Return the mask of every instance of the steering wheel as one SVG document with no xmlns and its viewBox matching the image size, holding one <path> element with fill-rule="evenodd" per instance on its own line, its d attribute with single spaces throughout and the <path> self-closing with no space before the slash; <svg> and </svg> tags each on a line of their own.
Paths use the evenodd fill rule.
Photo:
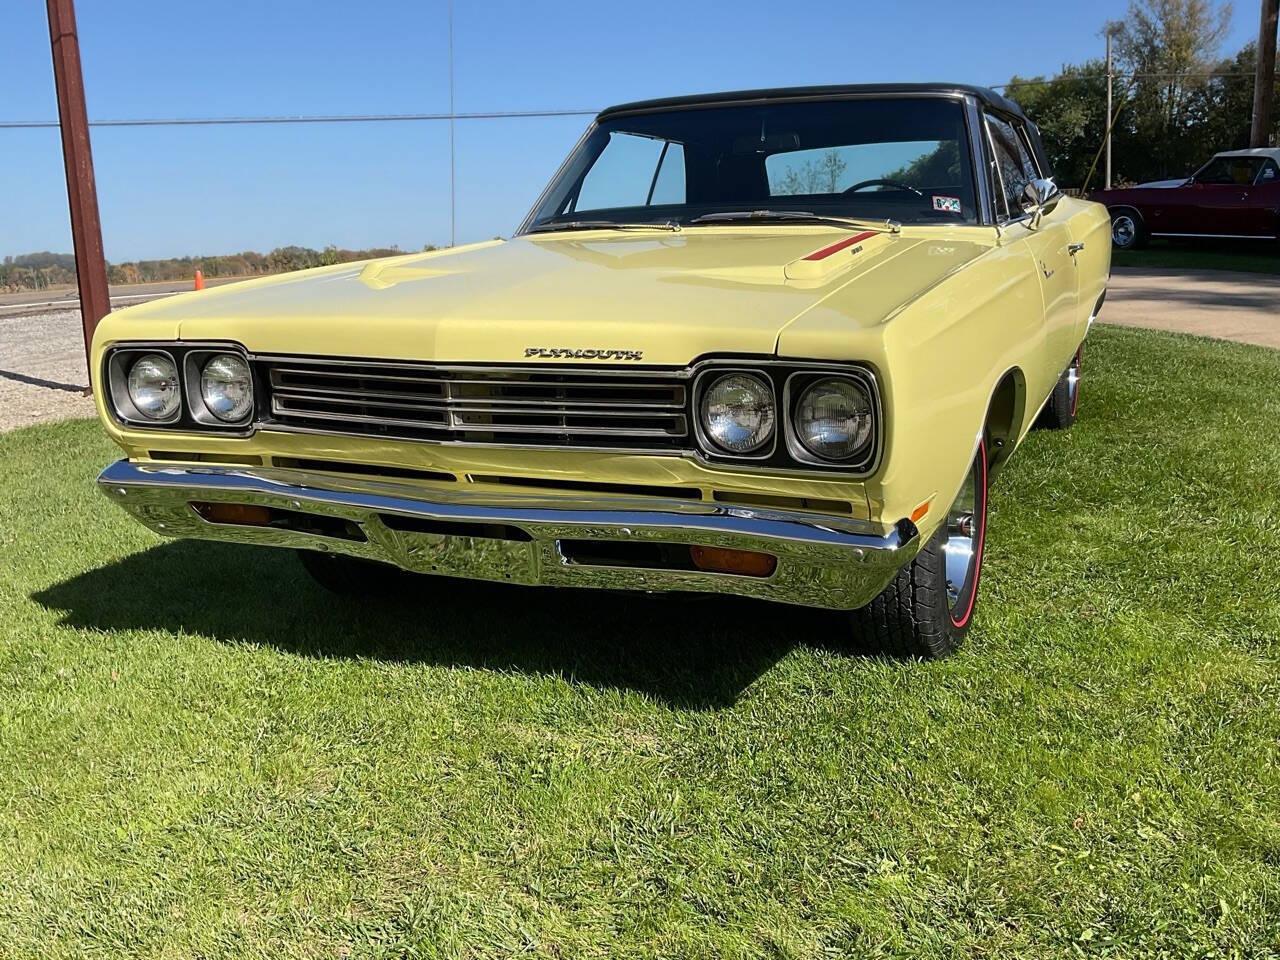
<svg viewBox="0 0 1280 960">
<path fill-rule="evenodd" d="M 919 190 L 909 185 L 899 181 L 884 179 L 872 179 L 862 181 L 850 187 L 843 191 L 845 195 L 854 193 L 865 188 L 873 186 L 889 186 L 904 190 L 909 191 L 923 198 L 924 194 Z"/>
</svg>

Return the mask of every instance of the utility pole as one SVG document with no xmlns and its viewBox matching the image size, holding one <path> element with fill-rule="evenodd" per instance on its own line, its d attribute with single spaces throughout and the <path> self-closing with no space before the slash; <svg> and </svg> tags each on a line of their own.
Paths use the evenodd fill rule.
<svg viewBox="0 0 1280 960">
<path fill-rule="evenodd" d="M 450 247 L 456 246 L 456 210 L 455 187 L 455 141 L 454 132 L 455 116 L 454 93 L 453 34 L 453 2 L 449 0 L 448 7 L 449 70 L 449 124 L 450 146 L 450 194 L 451 216 L 451 234 Z"/>
<path fill-rule="evenodd" d="M 78 45 L 73 0 L 46 0 L 72 230 L 87 363 L 93 334 L 98 323 L 110 310 L 110 304 L 91 150 L 81 63 Z"/>
<path fill-rule="evenodd" d="M 1105 152 L 1105 189 L 1111 189 L 1112 183 L 1112 129 L 1114 124 L 1113 107 L 1113 82 L 1114 78 L 1112 48 L 1113 37 L 1125 29 L 1122 22 L 1112 21 L 1107 23 L 1104 29 L 1106 44 L 1106 109 Z"/>
<path fill-rule="evenodd" d="M 1112 31 L 1108 29 L 1106 36 L 1106 75 L 1107 93 L 1106 97 L 1107 111 L 1107 122 L 1105 156 L 1105 189 L 1110 190 L 1112 186 L 1112 153 L 1111 122 L 1113 107 L 1112 41 Z"/>
<path fill-rule="evenodd" d="M 1273 116 L 1278 13 L 1280 15 L 1280 0 L 1261 0 L 1261 14 L 1250 143 L 1251 147 L 1265 147 L 1269 145 Z"/>
</svg>

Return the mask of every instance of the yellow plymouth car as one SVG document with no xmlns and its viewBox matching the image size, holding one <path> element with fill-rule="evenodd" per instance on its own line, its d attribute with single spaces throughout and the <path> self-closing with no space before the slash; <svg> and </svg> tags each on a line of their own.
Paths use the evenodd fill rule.
<svg viewBox="0 0 1280 960">
<path fill-rule="evenodd" d="M 264 278 L 132 307 L 106 317 L 92 342 L 93 385 L 102 422 L 126 455 L 100 474 L 102 491 L 158 534 L 298 549 L 304 568 L 331 590 L 358 592 L 386 582 L 387 563 L 412 572 L 531 585 L 725 593 L 850 612 L 849 630 L 903 656 L 938 657 L 955 649 L 971 626 L 985 547 L 988 485 L 1035 423 L 1064 429 L 1077 417 L 1081 345 L 1103 301 L 1109 271 L 1110 223 L 1105 207 L 1064 196 L 1054 185 L 1036 129 L 1015 104 L 986 89 L 950 83 L 762 90 L 631 103 L 599 113 L 511 239 Z"/>
</svg>

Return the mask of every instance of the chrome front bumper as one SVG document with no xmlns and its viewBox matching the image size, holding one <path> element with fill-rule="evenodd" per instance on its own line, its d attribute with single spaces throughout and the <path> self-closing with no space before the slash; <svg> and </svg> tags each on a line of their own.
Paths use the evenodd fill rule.
<svg viewBox="0 0 1280 960">
<path fill-rule="evenodd" d="M 534 495 L 429 489 L 385 480 L 369 480 L 282 469 L 118 462 L 104 470 L 98 481 L 104 494 L 160 535 L 336 552 L 389 563 L 414 572 L 525 584 L 636 590 L 725 593 L 825 608 L 853 609 L 867 604 L 919 550 L 920 535 L 905 519 L 887 533 L 864 521 L 827 515 L 766 510 L 694 501 Z M 585 542 L 687 544 L 765 552 L 778 557 L 773 575 L 760 577 L 657 566 L 625 566 L 575 559 L 564 545 Z M 268 507 L 273 511 L 271 527 L 209 522 L 192 503 L 226 503 Z"/>
</svg>

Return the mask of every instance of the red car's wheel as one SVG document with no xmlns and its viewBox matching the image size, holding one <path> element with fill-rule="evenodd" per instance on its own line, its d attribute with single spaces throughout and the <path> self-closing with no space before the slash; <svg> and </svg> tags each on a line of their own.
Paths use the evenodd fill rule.
<svg viewBox="0 0 1280 960">
<path fill-rule="evenodd" d="M 1112 211 L 1112 239 L 1114 247 L 1121 250 L 1136 249 L 1146 244 L 1146 232 L 1140 215 L 1134 210 L 1127 208 L 1120 208 Z"/>
</svg>

